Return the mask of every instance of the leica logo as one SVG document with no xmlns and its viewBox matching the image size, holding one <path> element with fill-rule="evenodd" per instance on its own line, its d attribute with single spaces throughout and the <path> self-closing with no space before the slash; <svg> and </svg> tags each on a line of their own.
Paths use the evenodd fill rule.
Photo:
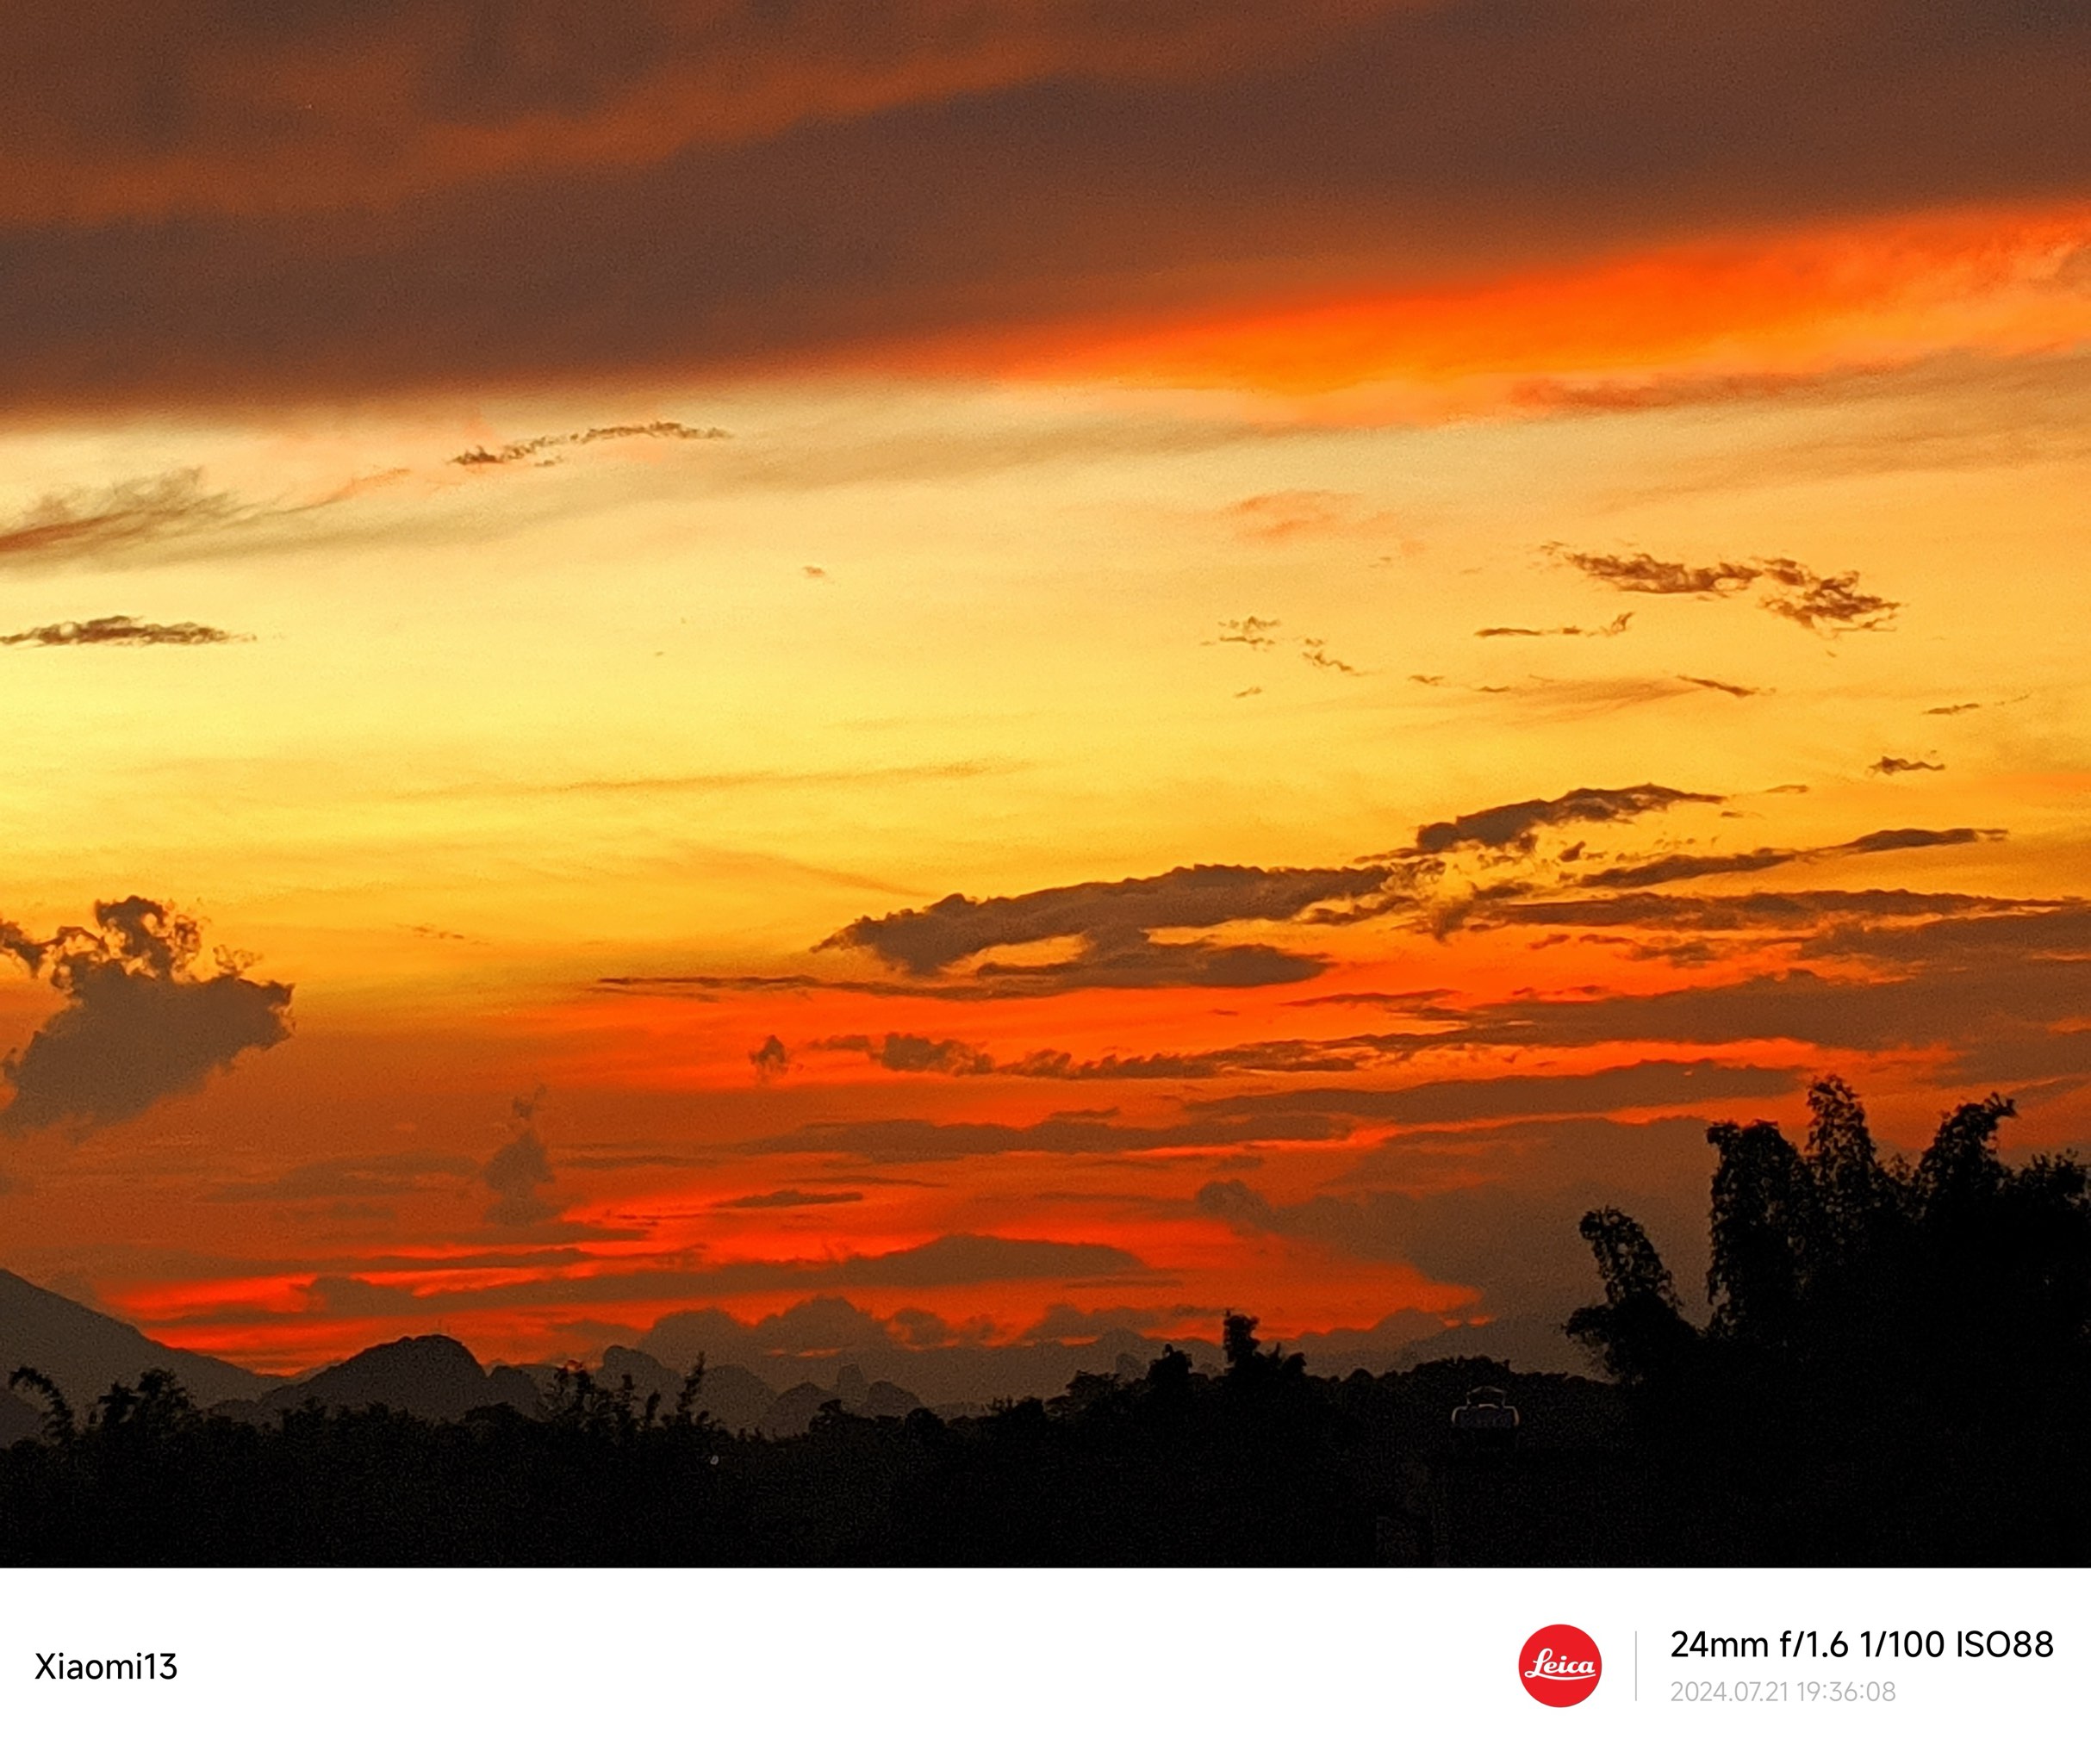
<svg viewBox="0 0 2091 1764">
<path fill-rule="evenodd" d="M 1602 1673 L 1601 1654 L 1592 1637 L 1572 1625 L 1557 1624 L 1540 1629 L 1527 1640 L 1519 1655 L 1520 1678 L 1528 1693 L 1541 1703 L 1556 1707 L 1569 1706 L 1584 1700 L 1595 1689 Z"/>
</svg>

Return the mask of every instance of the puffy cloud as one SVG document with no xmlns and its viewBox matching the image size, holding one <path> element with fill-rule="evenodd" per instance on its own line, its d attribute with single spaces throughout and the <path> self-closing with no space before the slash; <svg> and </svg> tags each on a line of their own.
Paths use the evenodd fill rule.
<svg viewBox="0 0 2091 1764">
<path fill-rule="evenodd" d="M 773 1033 L 766 1037 L 762 1043 L 747 1056 L 758 1080 L 766 1080 L 780 1076 L 790 1068 L 792 1062 L 787 1048 L 781 1038 Z"/>
<path fill-rule="evenodd" d="M 289 1034 L 290 985 L 248 980 L 221 952 L 220 971 L 205 979 L 190 972 L 202 941 L 198 922 L 158 902 L 135 896 L 96 904 L 94 928 L 65 927 L 40 943 L 11 924 L 0 923 L 0 947 L 50 983 L 66 1002 L 22 1047 L 0 1063 L 16 1093 L 0 1115 L 0 1129 L 15 1134 L 65 1122 L 83 1133 L 134 1119 L 164 1097 L 195 1091 L 246 1051 L 272 1047 Z"/>
<path fill-rule="evenodd" d="M 559 1208 L 541 1192 L 555 1182 L 545 1146 L 535 1127 L 534 1116 L 543 1093 L 519 1099 L 511 1104 L 513 1136 L 490 1157 L 478 1171 L 479 1180 L 497 1196 L 486 1214 L 489 1224 L 524 1230 L 557 1216 Z"/>
</svg>

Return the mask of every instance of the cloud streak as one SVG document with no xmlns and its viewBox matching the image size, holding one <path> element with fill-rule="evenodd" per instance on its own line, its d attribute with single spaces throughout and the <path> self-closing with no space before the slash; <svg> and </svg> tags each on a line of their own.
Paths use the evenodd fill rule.
<svg viewBox="0 0 2091 1764">
<path fill-rule="evenodd" d="M 1266 869 L 1243 866 L 1200 865 L 1112 883 L 1085 883 L 979 901 L 955 893 L 928 907 L 859 919 L 825 941 L 821 948 L 863 949 L 914 977 L 932 978 L 988 949 L 1072 936 L 1086 940 L 1093 953 L 1083 964 L 1061 966 L 1103 972 L 1116 961 L 1130 978 L 1144 971 L 1192 975 L 1238 966 L 1244 972 L 1286 968 L 1284 953 L 1151 943 L 1146 934 L 1157 929 L 1210 928 L 1235 922 L 1286 922 L 1325 902 L 1354 900 L 1382 891 L 1396 873 L 1388 866 L 1315 869 Z"/>
<path fill-rule="evenodd" d="M 149 543 L 230 525 L 249 515 L 252 510 L 228 493 L 204 491 L 201 469 L 186 468 L 154 476 L 127 480 L 96 492 L 53 493 L 42 497 L 0 530 L 0 568 L 40 562 L 65 562 L 137 548 Z"/>
<path fill-rule="evenodd" d="M 191 647 L 253 641 L 252 637 L 195 622 L 159 623 L 142 621 L 128 615 L 111 615 L 80 622 L 66 622 L 37 626 L 0 636 L 0 646 L 52 648 L 114 646 L 125 647 Z"/>
<path fill-rule="evenodd" d="M 1511 637 L 1536 638 L 1552 637 L 1594 638 L 1615 637 L 1625 634 L 1634 616 L 1630 612 L 1621 614 L 1605 625 L 1588 628 L 1574 625 L 1540 628 L 1516 626 L 1491 626 L 1475 630 L 1475 637 L 1486 639 Z"/>
<path fill-rule="evenodd" d="M 1582 788 L 1553 798 L 1537 798 L 1492 807 L 1419 828 L 1414 849 L 1425 854 L 1440 854 L 1464 846 L 1528 851 L 1540 830 L 1573 824 L 1619 823 L 1683 804 L 1719 804 L 1724 798 L 1651 783 L 1621 788 Z"/>
<path fill-rule="evenodd" d="M 1962 827 L 1948 829 L 1906 828 L 1881 829 L 1839 844 L 1810 848 L 1761 848 L 1752 852 L 1728 854 L 1672 854 L 1637 864 L 1614 866 L 1581 878 L 1582 885 L 1591 888 L 1635 889 L 1714 875 L 1750 873 L 1795 863 L 1932 848 L 1961 846 L 2004 838 L 2004 829 Z"/>
<path fill-rule="evenodd" d="M 448 463 L 475 469 L 528 463 L 542 465 L 557 463 L 558 456 L 552 450 L 565 446 L 583 447 L 616 440 L 646 439 L 682 442 L 731 439 L 729 431 L 717 427 L 697 427 L 674 420 L 663 419 L 647 423 L 603 425 L 558 434 L 543 435 L 490 448 L 476 444 L 452 457 Z"/>
</svg>

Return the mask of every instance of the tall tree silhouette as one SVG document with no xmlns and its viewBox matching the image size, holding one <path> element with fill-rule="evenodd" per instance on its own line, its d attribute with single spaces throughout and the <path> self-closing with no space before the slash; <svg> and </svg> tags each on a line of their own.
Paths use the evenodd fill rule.
<svg viewBox="0 0 2091 1764">
<path fill-rule="evenodd" d="M 1606 1208 L 1585 1214 L 1579 1230 L 1595 1254 L 1606 1295 L 1605 1303 L 1578 1309 L 1566 1322 L 1566 1332 L 1592 1350 L 1614 1377 L 1634 1386 L 1672 1377 L 1697 1341 L 1697 1333 L 1679 1312 L 1671 1275 L 1640 1225 L 1619 1209 Z"/>
</svg>

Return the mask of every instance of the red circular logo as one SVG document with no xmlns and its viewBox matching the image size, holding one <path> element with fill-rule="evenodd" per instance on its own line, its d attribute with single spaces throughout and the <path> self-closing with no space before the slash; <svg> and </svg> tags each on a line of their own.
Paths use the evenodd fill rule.
<svg viewBox="0 0 2091 1764">
<path fill-rule="evenodd" d="M 1553 1624 L 1539 1630 L 1526 1641 L 1519 1655 L 1520 1680 L 1531 1697 L 1549 1706 L 1565 1707 L 1582 1702 L 1594 1692 L 1602 1673 L 1602 1657 L 1594 1639 L 1579 1629 L 1569 1624 Z"/>
</svg>

